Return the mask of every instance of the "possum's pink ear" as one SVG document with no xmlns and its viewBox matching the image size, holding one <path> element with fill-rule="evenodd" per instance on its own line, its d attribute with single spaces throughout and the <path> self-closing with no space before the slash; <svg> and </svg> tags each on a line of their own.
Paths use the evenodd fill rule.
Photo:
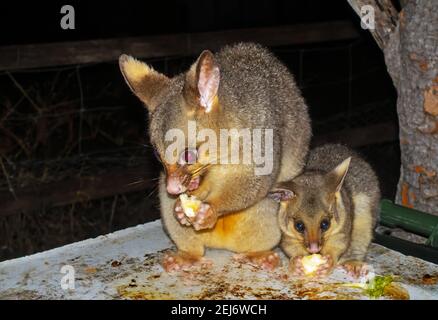
<svg viewBox="0 0 438 320">
<path fill-rule="evenodd" d="M 171 80 L 164 75 L 156 71 L 151 67 L 144 63 L 128 55 L 121 55 L 119 59 L 119 65 L 126 82 L 135 95 L 145 104 L 150 112 L 153 112 L 159 101 L 159 95 L 168 85 Z"/>
<path fill-rule="evenodd" d="M 287 201 L 293 199 L 296 195 L 292 190 L 280 188 L 275 188 L 269 192 L 268 197 L 278 202 L 285 201 Z"/>
<path fill-rule="evenodd" d="M 207 114 L 212 110 L 217 100 L 217 95 L 220 79 L 220 71 L 218 65 L 215 63 L 214 56 L 210 51 L 206 50 L 201 53 L 201 54 L 196 62 L 187 73 L 184 88 L 185 98 L 190 105 L 194 104 L 204 109 Z"/>
<path fill-rule="evenodd" d="M 341 189 L 348 171 L 350 165 L 351 159 L 351 157 L 350 157 L 346 159 L 331 171 L 330 172 L 326 174 L 326 182 L 331 191 L 335 193 L 339 192 Z"/>
</svg>

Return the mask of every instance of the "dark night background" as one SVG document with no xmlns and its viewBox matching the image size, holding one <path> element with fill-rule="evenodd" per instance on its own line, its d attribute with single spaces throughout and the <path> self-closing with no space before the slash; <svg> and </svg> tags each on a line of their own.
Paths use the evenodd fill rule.
<svg viewBox="0 0 438 320">
<path fill-rule="evenodd" d="M 56 66 L 35 70 L 0 71 L 0 155 L 3 165 L 0 171 L 0 194 L 31 187 L 36 188 L 41 184 L 67 181 L 73 177 L 105 174 L 146 163 L 150 168 L 146 174 L 151 183 L 150 189 L 99 199 L 89 199 L 55 208 L 37 207 L 32 210 L 11 215 L 2 215 L 0 202 L 0 260 L 28 254 L 146 222 L 158 218 L 155 179 L 160 169 L 148 144 L 146 115 L 140 103 L 129 91 L 118 69 L 118 64 L 114 61 L 80 66 Z M 360 28 L 360 20 L 345 0 L 327 1 L 320 0 L 294 1 L 161 1 L 77 1 L 1 2 L 0 7 L 0 46 L 183 33 L 327 22 L 339 20 L 351 21 L 359 35 L 356 39 L 271 48 L 293 73 L 308 104 L 313 123 L 314 136 L 319 137 L 352 128 L 364 128 L 379 123 L 390 123 L 397 127 L 396 93 L 385 67 L 382 53 L 368 32 Z M 395 137 L 394 141 L 358 145 L 355 149 L 362 153 L 372 164 L 379 176 L 384 197 L 394 199 L 399 173 L 399 143 Z M 196 56 L 174 56 L 157 59 L 144 59 L 158 70 L 171 75 L 184 71 L 194 60 Z M 76 16 L 76 30 L 62 30 L 59 25 L 61 17 L 60 9 L 63 4 L 74 5 Z M 24 98 L 18 83 L 31 99 Z"/>
</svg>

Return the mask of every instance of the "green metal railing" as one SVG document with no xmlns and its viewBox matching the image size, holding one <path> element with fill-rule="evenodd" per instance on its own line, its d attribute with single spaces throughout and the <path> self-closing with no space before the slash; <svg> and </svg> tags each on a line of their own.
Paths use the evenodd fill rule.
<svg viewBox="0 0 438 320">
<path fill-rule="evenodd" d="M 438 216 L 431 215 L 420 211 L 393 204 L 390 200 L 385 199 L 381 201 L 380 222 L 384 226 L 401 228 L 405 230 L 428 238 L 426 244 L 435 248 L 438 248 Z"/>
</svg>

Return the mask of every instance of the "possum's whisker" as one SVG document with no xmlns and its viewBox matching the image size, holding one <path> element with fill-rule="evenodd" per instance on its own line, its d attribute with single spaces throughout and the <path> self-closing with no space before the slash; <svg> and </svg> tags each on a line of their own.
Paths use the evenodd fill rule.
<svg viewBox="0 0 438 320">
<path fill-rule="evenodd" d="M 138 184 L 149 181 L 157 181 L 161 178 L 160 177 L 156 177 L 154 178 L 145 178 L 131 182 L 126 184 L 125 186 L 130 186 Z"/>
<path fill-rule="evenodd" d="M 150 198 L 154 193 L 158 191 L 158 185 L 154 187 L 151 191 L 146 197 L 146 198 Z"/>
<path fill-rule="evenodd" d="M 138 180 L 127 184 L 124 186 L 129 186 L 141 183 L 145 181 L 145 179 L 141 179 L 143 180 Z"/>
<path fill-rule="evenodd" d="M 211 166 L 211 164 L 207 164 L 197 168 L 191 172 L 189 173 L 193 176 L 192 177 L 196 176 L 205 171 L 205 170 Z"/>
</svg>

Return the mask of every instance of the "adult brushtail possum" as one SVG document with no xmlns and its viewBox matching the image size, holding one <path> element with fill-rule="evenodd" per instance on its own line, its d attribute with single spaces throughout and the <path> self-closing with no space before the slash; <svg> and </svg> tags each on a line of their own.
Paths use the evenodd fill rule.
<svg viewBox="0 0 438 320">
<path fill-rule="evenodd" d="M 307 108 L 291 74 L 268 50 L 257 44 L 242 43 L 224 48 L 216 54 L 205 50 L 187 72 L 170 78 L 156 71 L 146 64 L 126 55 L 122 55 L 119 60 L 121 70 L 128 85 L 135 94 L 146 106 L 149 112 L 149 131 L 151 142 L 163 164 L 165 171 L 160 177 L 159 190 L 162 218 L 165 228 L 179 250 L 176 254 L 168 255 L 162 263 L 167 271 L 184 268 L 200 261 L 206 247 L 227 249 L 240 254 L 239 256 L 269 268 L 278 263 L 278 257 L 270 251 L 280 242 L 281 234 L 276 218 L 278 204 L 266 196 L 275 183 L 290 180 L 302 170 L 307 153 L 311 132 Z M 249 162 L 226 164 L 231 148 L 224 154 L 221 149 L 218 161 L 210 161 L 214 152 L 204 146 L 213 139 L 219 148 L 222 129 L 231 130 L 225 147 L 230 144 L 231 139 L 240 137 L 235 130 L 247 130 L 251 133 L 261 129 L 265 132 L 272 130 L 272 140 L 262 138 L 261 150 L 271 146 L 272 152 L 265 152 L 267 172 L 257 173 L 256 169 L 262 166 L 251 157 Z M 184 214 L 179 197 L 182 193 L 202 201 L 191 216 Z M 192 124 L 197 132 L 209 132 L 209 138 L 203 137 L 190 146 L 189 138 Z M 168 141 L 165 136 L 176 128 L 185 134 L 183 141 Z M 239 150 L 238 157 L 243 156 L 244 139 L 238 139 Z M 178 144 L 183 144 L 175 152 L 165 153 Z M 169 154 L 175 156 L 175 161 L 169 161 Z"/>
<path fill-rule="evenodd" d="M 353 277 L 362 274 L 367 270 L 364 260 L 370 243 L 377 216 L 380 197 L 379 184 L 376 175 L 370 165 L 354 152 L 346 147 L 339 145 L 328 144 L 314 149 L 309 152 L 308 162 L 303 173 L 289 182 L 279 184 L 271 193 L 272 197 L 281 201 L 279 213 L 279 224 L 283 232 L 281 247 L 290 258 L 290 267 L 293 273 L 300 275 L 304 273 L 302 257 L 312 254 L 322 254 L 322 263 L 316 273 L 320 275 L 327 275 L 336 265 L 341 264 Z"/>
</svg>

